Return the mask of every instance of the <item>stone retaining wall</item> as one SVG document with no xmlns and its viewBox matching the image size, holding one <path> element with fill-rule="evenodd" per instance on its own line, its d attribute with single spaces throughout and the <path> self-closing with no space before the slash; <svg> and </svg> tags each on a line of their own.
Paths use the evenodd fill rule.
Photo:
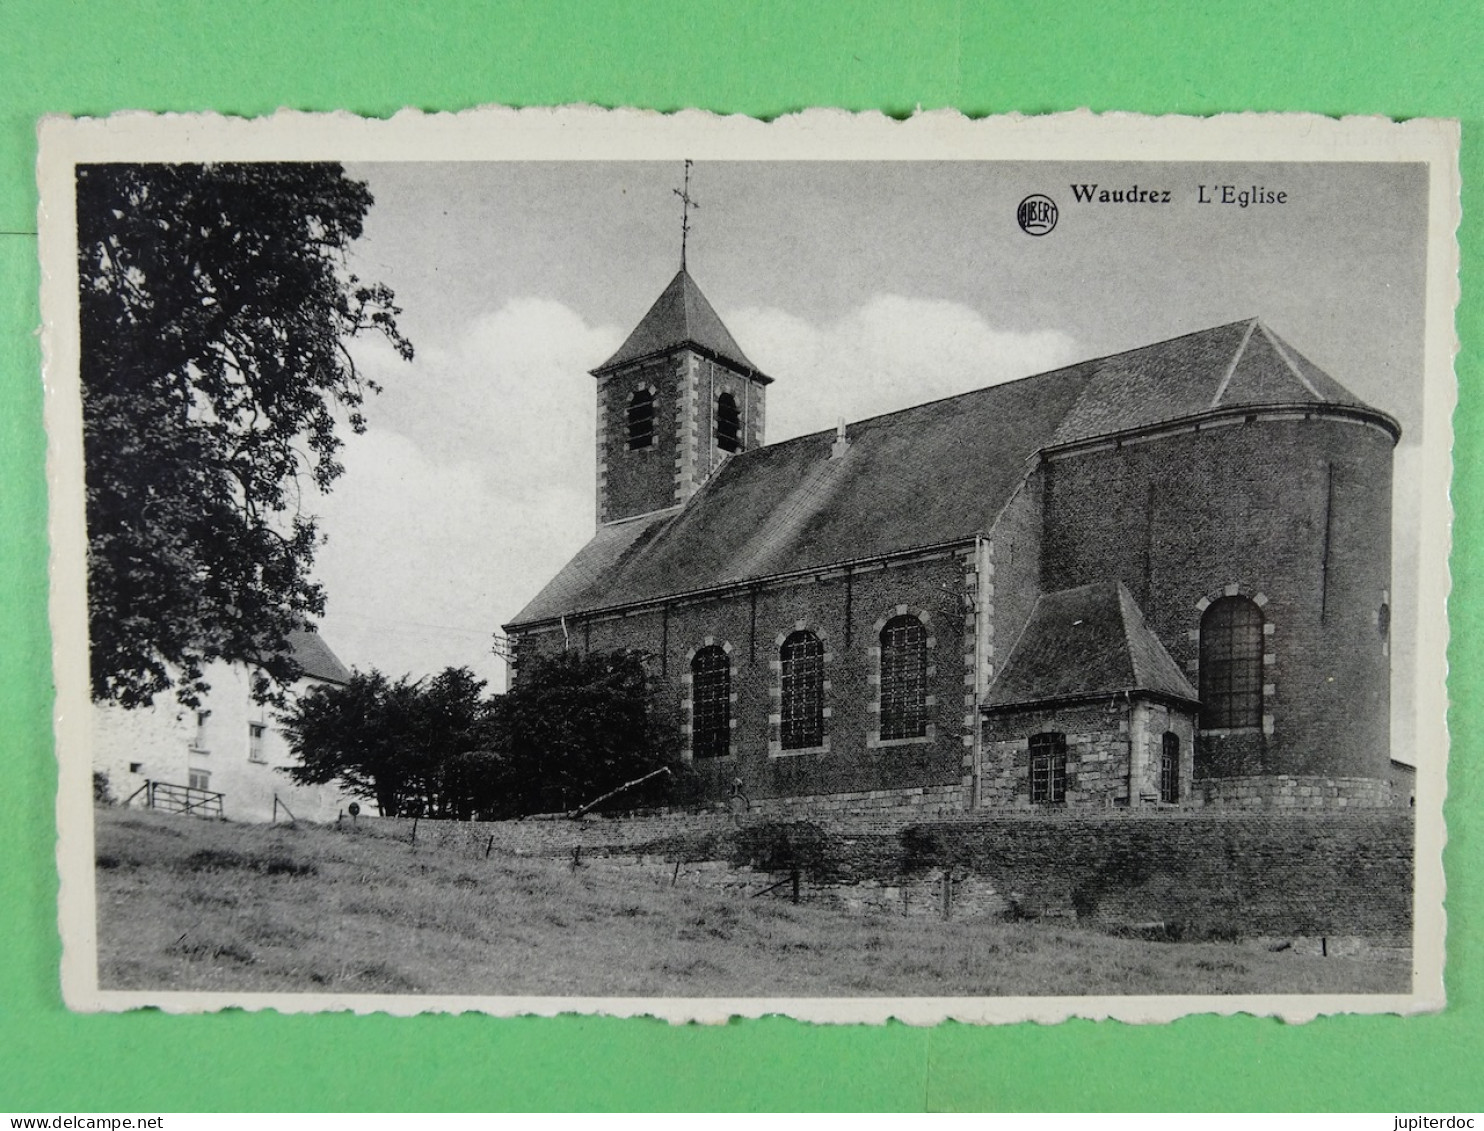
<svg viewBox="0 0 1484 1131">
<path fill-rule="evenodd" d="M 788 873 L 777 845 L 798 841 L 805 899 L 861 910 L 913 914 L 943 913 L 945 885 L 952 915 L 1063 916 L 1110 924 L 1162 924 L 1173 937 L 1344 936 L 1405 941 L 1411 932 L 1413 822 L 1408 809 L 1294 810 L 1287 813 L 1217 809 L 955 815 L 911 822 L 900 809 L 790 823 L 731 813 L 675 814 L 642 818 L 478 823 L 420 822 L 416 844 L 477 857 L 487 851 L 572 858 L 575 866 L 642 868 L 671 881 L 759 889 Z M 362 822 L 368 831 L 410 840 L 411 820 Z"/>
</svg>

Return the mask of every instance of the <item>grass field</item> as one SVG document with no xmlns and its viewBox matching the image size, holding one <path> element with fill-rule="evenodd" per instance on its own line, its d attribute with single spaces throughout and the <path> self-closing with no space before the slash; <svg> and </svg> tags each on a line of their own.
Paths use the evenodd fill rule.
<svg viewBox="0 0 1484 1131">
<path fill-rule="evenodd" d="M 847 996 L 1406 992 L 1410 964 L 1400 955 L 1319 958 L 1251 943 L 1169 943 L 1110 937 L 1068 924 L 958 921 L 859 914 L 701 888 L 670 887 L 606 868 L 570 868 L 566 861 L 493 853 L 487 860 L 346 829 L 244 825 L 116 809 L 96 811 L 100 984 L 104 989 L 141 989 L 593 996 Z"/>
</svg>

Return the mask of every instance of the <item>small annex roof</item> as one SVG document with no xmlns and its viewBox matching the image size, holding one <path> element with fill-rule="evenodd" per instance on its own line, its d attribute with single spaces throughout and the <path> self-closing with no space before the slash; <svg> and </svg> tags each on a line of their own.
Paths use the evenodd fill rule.
<svg viewBox="0 0 1484 1131">
<path fill-rule="evenodd" d="M 306 629 L 290 631 L 287 637 L 293 659 L 302 667 L 304 677 L 342 684 L 349 683 L 352 674 L 334 653 L 317 631 Z"/>
<path fill-rule="evenodd" d="M 1250 407 L 1322 404 L 1359 412 L 1397 434 L 1397 425 L 1308 362 L 1254 318 L 849 424 L 843 455 L 833 456 L 834 429 L 731 455 L 683 506 L 601 527 L 593 539 L 506 627 L 517 627 L 569 615 L 665 599 L 672 596 L 970 540 L 988 531 L 1042 451 L 1109 435 Z"/>
<path fill-rule="evenodd" d="M 989 710 L 1026 706 L 1042 702 L 1101 697 L 1132 692 L 1152 693 L 1196 704 L 1199 697 L 1155 634 L 1149 629 L 1135 600 L 1121 581 L 1095 583 L 1041 596 L 1010 656 L 987 693 L 984 705 Z"/>
<path fill-rule="evenodd" d="M 683 346 L 695 347 L 698 351 L 730 365 L 765 383 L 771 382 L 746 356 L 686 269 L 682 267 L 620 347 L 609 359 L 591 372 L 598 376 L 618 367 L 662 354 Z"/>
</svg>

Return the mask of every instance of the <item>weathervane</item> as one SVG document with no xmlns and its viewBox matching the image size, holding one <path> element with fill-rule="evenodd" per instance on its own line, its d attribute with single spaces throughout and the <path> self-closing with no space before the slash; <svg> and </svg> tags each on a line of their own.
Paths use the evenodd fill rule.
<svg viewBox="0 0 1484 1131">
<path fill-rule="evenodd" d="M 688 158 L 684 162 L 684 188 L 671 189 L 673 193 L 681 199 L 683 208 L 682 225 L 681 269 L 686 269 L 686 257 L 689 226 L 689 216 L 692 209 L 699 209 L 699 204 L 690 197 L 688 189 L 689 183 L 689 172 L 694 162 Z"/>
</svg>

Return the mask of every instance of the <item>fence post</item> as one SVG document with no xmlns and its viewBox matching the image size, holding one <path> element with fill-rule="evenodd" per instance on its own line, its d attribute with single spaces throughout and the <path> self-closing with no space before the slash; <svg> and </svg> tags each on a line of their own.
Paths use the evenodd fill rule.
<svg viewBox="0 0 1484 1131">
<path fill-rule="evenodd" d="M 420 817 L 415 815 L 409 844 L 415 845 L 417 834 L 418 822 Z"/>
<path fill-rule="evenodd" d="M 800 901 L 800 870 L 796 865 L 792 870 L 791 876 L 792 888 L 792 902 L 797 905 Z"/>
</svg>

